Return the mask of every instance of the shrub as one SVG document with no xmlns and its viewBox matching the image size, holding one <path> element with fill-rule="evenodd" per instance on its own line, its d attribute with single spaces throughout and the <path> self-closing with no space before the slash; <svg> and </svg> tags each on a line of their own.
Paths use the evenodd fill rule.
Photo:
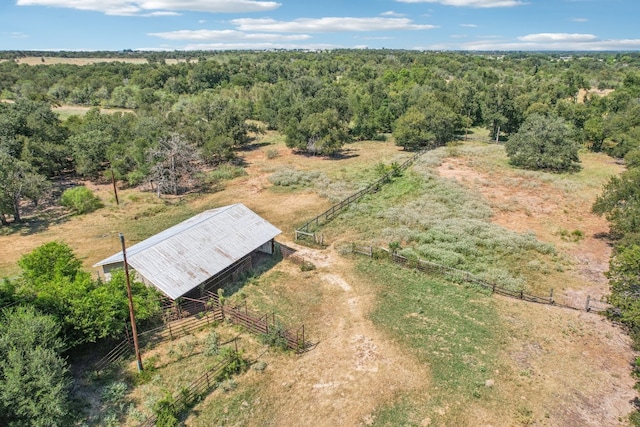
<svg viewBox="0 0 640 427">
<path fill-rule="evenodd" d="M 211 356 L 219 354 L 220 350 L 219 338 L 217 333 L 215 331 L 211 331 L 208 335 L 206 339 L 205 346 L 205 350 L 204 352 L 206 356 Z"/>
<path fill-rule="evenodd" d="M 267 159 L 274 159 L 278 157 L 279 155 L 279 154 L 278 150 L 274 148 L 271 148 L 266 151 L 266 155 Z"/>
<path fill-rule="evenodd" d="M 234 165 L 230 163 L 226 163 L 220 165 L 209 173 L 209 181 L 222 181 L 234 179 L 234 178 L 247 175 L 247 172 L 242 167 Z"/>
<path fill-rule="evenodd" d="M 79 214 L 83 214 L 92 212 L 103 206 L 102 203 L 98 197 L 94 195 L 92 191 L 86 187 L 82 186 L 71 188 L 64 191 L 61 198 L 61 204 L 66 207 L 73 210 Z"/>
<path fill-rule="evenodd" d="M 316 268 L 315 264 L 305 260 L 300 265 L 300 270 L 303 272 L 315 270 Z"/>
<path fill-rule="evenodd" d="M 264 344 L 285 351 L 288 349 L 288 343 L 285 336 L 286 331 L 283 325 L 278 323 L 274 327 L 270 328 L 268 333 L 261 335 L 260 341 Z"/>
<path fill-rule="evenodd" d="M 300 188 L 305 187 L 310 187 L 317 183 L 327 183 L 328 181 L 327 177 L 323 173 L 316 171 L 300 171 L 290 168 L 281 168 L 269 177 L 269 181 L 276 186 Z"/>
</svg>

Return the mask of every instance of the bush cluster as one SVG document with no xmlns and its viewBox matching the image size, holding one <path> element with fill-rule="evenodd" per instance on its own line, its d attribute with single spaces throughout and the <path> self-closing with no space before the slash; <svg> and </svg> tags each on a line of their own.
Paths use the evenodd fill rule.
<svg viewBox="0 0 640 427">
<path fill-rule="evenodd" d="M 77 186 L 64 191 L 61 198 L 61 204 L 79 214 L 84 214 L 92 212 L 103 206 L 101 201 L 91 190 L 84 186 Z"/>
</svg>

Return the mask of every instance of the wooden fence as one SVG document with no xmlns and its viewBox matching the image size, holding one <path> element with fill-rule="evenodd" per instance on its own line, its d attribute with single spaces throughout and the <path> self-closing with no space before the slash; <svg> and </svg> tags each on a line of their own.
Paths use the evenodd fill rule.
<svg viewBox="0 0 640 427">
<path fill-rule="evenodd" d="M 178 408 L 185 408 L 195 403 L 200 397 L 205 395 L 215 387 L 216 387 L 224 370 L 234 359 L 227 357 L 216 364 L 187 386 L 173 394 L 171 399 L 174 410 Z M 153 414 L 140 424 L 140 427 L 151 427 L 155 426 L 157 419 L 157 415 Z"/>
<path fill-rule="evenodd" d="M 143 331 L 138 334 L 139 344 L 141 348 L 159 344 L 159 343 L 180 338 L 189 335 L 207 325 L 225 320 L 219 307 L 202 312 L 191 314 L 187 317 L 169 321 L 157 327 Z M 99 372 L 111 365 L 120 361 L 134 353 L 134 347 L 133 340 L 128 328 L 124 328 L 127 336 L 94 365 L 95 371 Z"/>
<path fill-rule="evenodd" d="M 555 305 L 561 307 L 600 313 L 605 312 L 612 306 L 601 301 L 592 300 L 590 296 L 586 297 L 585 304 L 579 307 L 574 306 L 567 304 L 559 303 L 554 299 L 553 288 L 548 296 L 543 296 L 526 293 L 522 290 L 512 290 L 484 280 L 467 271 L 461 270 L 424 260 L 418 259 L 410 259 L 390 252 L 386 249 L 380 248 L 394 262 L 409 268 L 413 268 L 426 273 L 433 273 L 447 276 L 456 280 L 473 284 L 489 290 L 493 293 L 534 303 Z M 374 250 L 372 246 L 364 246 L 352 244 L 350 251 L 353 253 L 373 257 Z"/>
<path fill-rule="evenodd" d="M 207 325 L 217 322 L 228 321 L 233 324 L 241 326 L 251 333 L 258 334 L 267 334 L 277 330 L 286 341 L 288 348 L 299 354 L 303 353 L 311 349 L 315 345 L 306 339 L 304 324 L 293 330 L 287 330 L 279 327 L 275 314 L 267 315 L 259 315 L 248 311 L 245 303 L 244 307 L 232 307 L 221 304 L 217 294 L 208 291 L 204 298 L 200 300 L 185 298 L 180 303 L 185 305 L 178 312 L 187 316 L 169 321 L 158 327 L 142 332 L 138 334 L 140 346 L 145 347 L 189 335 Z M 98 373 L 111 365 L 133 354 L 134 350 L 132 338 L 127 329 L 126 338 L 118 344 L 93 366 Z M 191 307 L 191 311 L 186 309 Z"/>
<path fill-rule="evenodd" d="M 287 348 L 299 354 L 306 352 L 315 345 L 305 338 L 305 329 L 303 324 L 295 330 L 287 330 L 282 328 L 278 323 L 275 314 L 261 316 L 257 314 L 249 312 L 245 302 L 244 307 L 239 306 L 233 307 L 223 306 L 222 311 L 225 319 L 233 324 L 241 326 L 250 332 L 259 335 L 273 333 L 278 333 L 286 342 Z"/>
<path fill-rule="evenodd" d="M 323 244 L 322 236 L 318 236 L 314 231 L 318 229 L 323 224 L 329 221 L 347 208 L 352 204 L 358 201 L 367 194 L 371 194 L 377 192 L 385 184 L 391 181 L 392 173 L 390 172 L 374 182 L 368 185 L 367 187 L 348 197 L 312 219 L 308 221 L 303 225 L 295 230 L 295 240 L 301 239 L 312 238 L 317 244 Z M 423 152 L 421 151 L 402 163 L 399 167 L 400 170 L 404 170 L 411 166 L 415 161 Z"/>
</svg>

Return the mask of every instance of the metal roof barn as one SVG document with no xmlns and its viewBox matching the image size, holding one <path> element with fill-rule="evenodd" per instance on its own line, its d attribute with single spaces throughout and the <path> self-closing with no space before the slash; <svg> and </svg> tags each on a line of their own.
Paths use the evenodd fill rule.
<svg viewBox="0 0 640 427">
<path fill-rule="evenodd" d="M 126 249 L 128 265 L 146 280 L 172 299 L 177 299 L 241 259 L 271 242 L 281 231 L 242 204 L 240 203 L 206 211 L 130 247 Z M 122 266 L 123 256 L 122 251 L 95 264 L 94 267 L 102 266 L 104 271 L 108 271 L 108 267 Z"/>
</svg>

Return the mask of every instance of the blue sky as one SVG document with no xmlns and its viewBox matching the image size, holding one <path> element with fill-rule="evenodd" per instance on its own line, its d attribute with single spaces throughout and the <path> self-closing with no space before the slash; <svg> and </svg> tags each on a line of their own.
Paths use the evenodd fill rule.
<svg viewBox="0 0 640 427">
<path fill-rule="evenodd" d="M 0 50 L 168 50 L 386 48 L 437 50 L 640 50 L 640 0 L 298 0 L 0 0 Z"/>
</svg>

